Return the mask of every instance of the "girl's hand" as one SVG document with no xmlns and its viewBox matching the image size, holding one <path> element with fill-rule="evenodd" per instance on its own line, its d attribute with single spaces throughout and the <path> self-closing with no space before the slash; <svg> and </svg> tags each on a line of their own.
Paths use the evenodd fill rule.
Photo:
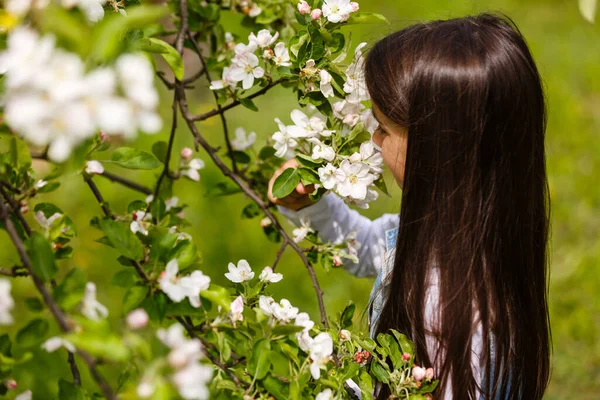
<svg viewBox="0 0 600 400">
<path fill-rule="evenodd" d="M 268 199 L 276 205 L 280 205 L 289 209 L 296 211 L 313 203 L 309 196 L 309 194 L 315 190 L 314 185 L 304 185 L 300 182 L 296 187 L 295 191 L 283 198 L 275 198 L 272 193 L 273 184 L 276 179 L 282 172 L 288 168 L 297 168 L 300 166 L 296 159 L 290 159 L 282 164 L 280 168 L 275 172 L 269 182 L 268 189 Z"/>
</svg>

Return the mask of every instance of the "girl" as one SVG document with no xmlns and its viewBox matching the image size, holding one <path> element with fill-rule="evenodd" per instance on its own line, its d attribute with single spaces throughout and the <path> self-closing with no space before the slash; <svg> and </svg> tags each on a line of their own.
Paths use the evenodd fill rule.
<svg viewBox="0 0 600 400">
<path fill-rule="evenodd" d="M 294 223 L 307 216 L 322 238 L 334 242 L 357 230 L 360 264 L 343 265 L 356 276 L 378 276 L 371 297 L 369 311 L 372 336 L 392 328 L 406 333 L 415 341 L 419 365 L 433 366 L 440 381 L 435 397 L 441 399 L 541 399 L 548 382 L 550 341 L 547 302 L 547 246 L 549 226 L 549 204 L 544 145 L 546 111 L 541 79 L 523 36 L 508 16 L 480 15 L 413 25 L 385 37 L 369 51 L 365 64 L 365 76 L 374 114 L 379 124 L 372 141 L 381 148 L 383 158 L 402 191 L 400 216 L 387 214 L 372 221 L 349 209 L 342 200 L 329 193 L 313 205 L 306 194 L 315 189 L 299 184 L 294 194 L 282 199 L 270 198 Z M 390 390 L 384 386 L 377 394 L 377 399 L 387 399 Z M 278 172 L 296 165 L 291 159 Z"/>
</svg>

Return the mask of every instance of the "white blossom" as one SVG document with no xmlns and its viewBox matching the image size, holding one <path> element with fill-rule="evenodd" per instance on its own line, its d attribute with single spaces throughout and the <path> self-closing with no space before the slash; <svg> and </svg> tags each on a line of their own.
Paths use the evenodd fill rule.
<svg viewBox="0 0 600 400">
<path fill-rule="evenodd" d="M 209 391 L 206 385 L 212 380 L 213 374 L 213 368 L 207 365 L 196 363 L 191 363 L 184 368 L 176 372 L 171 378 L 182 398 L 188 400 L 204 400 L 209 398 Z"/>
<path fill-rule="evenodd" d="M 209 87 L 210 90 L 219 90 L 228 87 L 234 88 L 238 82 L 231 77 L 231 71 L 230 67 L 225 67 L 222 72 L 222 76 L 221 80 L 217 80 L 211 81 L 211 85 Z"/>
<path fill-rule="evenodd" d="M 354 54 L 354 62 L 349 65 L 346 70 L 346 80 L 343 87 L 344 91 L 350 94 L 346 97 L 346 101 L 353 103 L 358 103 L 364 100 L 370 99 L 370 97 L 366 85 L 364 71 L 364 59 L 362 56 L 362 48 L 367 45 L 364 41 L 356 47 Z"/>
<path fill-rule="evenodd" d="M 336 175 L 337 168 L 330 163 L 328 163 L 323 167 L 318 168 L 319 178 L 325 189 L 330 190 L 334 189 L 338 182 Z"/>
<path fill-rule="evenodd" d="M 333 113 L 335 117 L 341 120 L 345 124 L 351 127 L 353 127 L 358 123 L 361 118 L 361 110 L 365 107 L 360 103 L 352 103 L 346 100 L 341 100 L 333 104 Z"/>
<path fill-rule="evenodd" d="M 294 138 L 304 138 L 324 136 L 327 137 L 336 131 L 326 129 L 326 118 L 320 114 L 316 114 L 309 118 L 305 113 L 298 109 L 293 109 L 290 115 L 294 125 L 288 126 L 286 131 Z"/>
<path fill-rule="evenodd" d="M 298 308 L 292 306 L 290 302 L 286 299 L 282 299 L 279 303 L 274 302 L 271 306 L 272 312 L 273 317 L 281 322 L 287 323 L 296 318 L 298 314 Z"/>
<path fill-rule="evenodd" d="M 32 400 L 32 391 L 30 390 L 28 390 L 18 395 L 13 399 L 15 400 Z"/>
<path fill-rule="evenodd" d="M 331 82 L 333 78 L 332 77 L 326 70 L 322 69 L 321 71 L 320 69 L 320 89 L 324 96 L 327 97 L 333 97 L 334 95 L 333 86 L 332 88 Z"/>
<path fill-rule="evenodd" d="M 255 17 L 261 14 L 262 10 L 262 8 L 260 7 L 255 3 L 254 2 L 248 11 L 248 15 L 251 17 Z"/>
<path fill-rule="evenodd" d="M 231 140 L 231 144 L 233 149 L 243 151 L 249 148 L 255 143 L 256 139 L 256 132 L 251 132 L 247 134 L 245 129 L 241 127 L 237 127 L 235 131 L 235 139 Z"/>
<path fill-rule="evenodd" d="M 136 393 L 138 397 L 145 399 L 145 398 L 149 398 L 153 395 L 155 391 L 155 387 L 153 383 L 149 380 L 145 379 L 143 379 L 138 385 L 136 389 Z"/>
<path fill-rule="evenodd" d="M 324 0 L 322 8 L 323 15 L 327 18 L 329 22 L 336 23 L 342 22 L 346 21 L 349 17 L 350 13 L 353 12 L 353 8 L 350 4 L 350 0 Z"/>
<path fill-rule="evenodd" d="M 266 315 L 271 316 L 273 315 L 273 307 L 272 307 L 275 302 L 273 298 L 268 296 L 260 295 L 259 300 L 259 307 Z"/>
<path fill-rule="evenodd" d="M 62 217 L 62 214 L 58 213 L 56 213 L 52 214 L 49 218 L 46 218 L 44 213 L 41 211 L 37 211 L 39 212 L 36 212 L 34 217 L 41 227 L 47 230 L 51 227 L 54 222 L 58 220 Z"/>
<path fill-rule="evenodd" d="M 242 88 L 245 90 L 249 89 L 253 86 L 255 78 L 262 78 L 264 75 L 264 69 L 258 65 L 258 57 L 250 52 L 244 58 L 240 58 L 238 64 L 233 64 L 230 70 L 231 77 L 234 81 L 238 82 L 242 81 Z"/>
<path fill-rule="evenodd" d="M 94 160 L 90 160 L 86 162 L 85 171 L 86 173 L 91 174 L 100 174 L 104 173 L 104 168 L 102 164 L 98 161 Z"/>
<path fill-rule="evenodd" d="M 76 352 L 75 346 L 69 341 L 58 336 L 56 336 L 48 339 L 43 343 L 41 347 L 46 351 L 50 353 L 55 351 L 63 347 L 67 350 L 72 353 Z"/>
<path fill-rule="evenodd" d="M 84 296 L 82 302 L 82 307 L 81 311 L 88 319 L 93 320 L 98 320 L 102 318 L 106 318 L 108 315 L 108 309 L 103 305 L 96 299 L 96 286 L 93 282 L 89 282 L 86 284 Z"/>
<path fill-rule="evenodd" d="M 259 276 L 259 280 L 263 282 L 276 283 L 282 280 L 283 277 L 281 273 L 275 273 L 271 267 L 267 266 L 263 270 Z"/>
<path fill-rule="evenodd" d="M 321 374 L 320 369 L 326 365 L 330 361 L 333 350 L 333 342 L 331 337 L 327 332 L 322 332 L 312 339 L 309 345 L 308 352 L 311 361 L 310 370 L 311 374 L 314 379 L 319 379 Z"/>
<path fill-rule="evenodd" d="M 283 42 L 280 42 L 275 45 L 274 50 L 274 56 L 273 61 L 274 61 L 276 65 L 283 66 L 290 66 L 292 65 L 290 59 L 290 58 L 288 50 Z"/>
<path fill-rule="evenodd" d="M 177 196 L 173 196 L 166 200 L 165 199 L 165 204 L 166 208 L 165 209 L 166 211 L 170 211 L 172 208 L 176 208 L 178 206 L 179 202 L 179 198 Z"/>
<path fill-rule="evenodd" d="M 369 166 L 371 172 L 375 173 L 377 178 L 383 171 L 383 158 L 380 151 L 376 150 L 373 143 L 369 141 L 361 143 L 359 153 L 354 153 L 349 159 L 352 163 L 356 163 L 361 162 Z"/>
<path fill-rule="evenodd" d="M 204 169 L 205 165 L 204 161 L 198 158 L 195 158 L 186 163 L 180 172 L 185 176 L 194 181 L 199 181 L 200 177 L 199 170 Z"/>
<path fill-rule="evenodd" d="M 332 390 L 328 388 L 317 394 L 317 395 L 315 398 L 315 400 L 332 400 L 334 399 Z"/>
<path fill-rule="evenodd" d="M 311 157 L 315 160 L 325 160 L 330 162 L 334 160 L 335 156 L 335 152 L 332 147 L 322 143 L 319 139 L 315 138 L 309 138 L 307 141 L 312 144 L 313 144 L 312 153 Z"/>
<path fill-rule="evenodd" d="M 352 336 L 350 331 L 346 330 L 347 329 L 342 329 L 341 331 L 340 329 L 339 336 L 340 340 L 345 341 L 346 341 L 350 340 Z"/>
<path fill-rule="evenodd" d="M 359 208 L 364 209 L 368 209 L 369 207 L 369 203 L 376 200 L 377 199 L 379 195 L 377 191 L 371 188 L 367 188 L 367 193 L 364 199 L 363 200 L 357 199 L 354 198 L 350 196 L 346 197 L 345 201 L 346 200 L 348 204 L 354 205 Z"/>
<path fill-rule="evenodd" d="M 177 275 L 179 268 L 177 259 L 173 259 L 167 263 L 165 270 L 161 274 L 158 280 L 159 286 L 164 293 L 174 302 L 180 302 L 187 297 L 191 305 L 196 308 L 200 307 L 201 303 L 200 296 L 200 292 L 209 288 L 211 279 L 200 271 L 194 271 L 189 275 L 181 277 Z"/>
<path fill-rule="evenodd" d="M 239 283 L 250 280 L 254 278 L 255 274 L 251 269 L 247 261 L 243 259 L 238 261 L 237 267 L 232 263 L 228 263 L 228 268 L 229 272 L 225 274 L 226 278 L 235 283 Z"/>
<path fill-rule="evenodd" d="M 335 174 L 337 181 L 336 190 L 342 197 L 350 196 L 358 200 L 364 200 L 367 194 L 367 187 L 373 183 L 375 179 L 375 175 L 371 174 L 369 166 L 361 162 L 357 163 L 352 163 L 348 160 L 343 160 Z"/>
<path fill-rule="evenodd" d="M 89 21 L 96 22 L 102 19 L 104 15 L 104 11 L 103 6 L 106 2 L 106 0 L 62 0 L 63 7 L 71 7 L 78 6 L 85 14 Z"/>
<path fill-rule="evenodd" d="M 132 220 L 130 224 L 130 229 L 134 234 L 138 232 L 146 236 L 148 235 L 148 229 L 149 224 L 146 220 L 151 220 L 152 217 L 150 213 L 146 213 L 145 211 L 141 210 L 134 212 L 132 216 Z"/>
<path fill-rule="evenodd" d="M 13 309 L 15 304 L 13 299 L 10 293 L 11 289 L 11 283 L 8 279 L 0 278 L 0 325 L 9 325 L 13 323 L 13 318 L 11 314 L 11 310 Z"/>
<path fill-rule="evenodd" d="M 308 234 L 314 232 L 314 231 L 310 226 L 310 218 L 306 216 L 307 217 L 300 217 L 300 227 L 296 228 L 292 231 L 294 243 L 298 243 L 305 239 Z"/>
<path fill-rule="evenodd" d="M 7 12 L 13 14 L 17 16 L 22 16 L 28 13 L 32 9 L 42 9 L 46 7 L 50 2 L 50 0 L 5 0 L 4 5 Z"/>
<path fill-rule="evenodd" d="M 267 47 L 271 45 L 276 41 L 279 36 L 279 32 L 275 32 L 273 36 L 268 29 L 261 29 L 256 36 L 253 32 L 248 36 L 249 43 L 253 43 L 257 48 L 263 48 Z"/>
<path fill-rule="evenodd" d="M 273 147 L 274 147 L 276 151 L 275 156 L 288 159 L 294 157 L 293 149 L 299 144 L 292 136 L 288 131 L 289 127 L 284 125 L 278 118 L 274 118 L 279 127 L 279 131 L 275 132 L 272 136 L 272 138 L 275 142 Z"/>
<path fill-rule="evenodd" d="M 244 303 L 243 297 L 240 295 L 233 301 L 232 302 L 230 306 L 230 313 L 229 313 L 231 321 L 235 324 L 235 322 L 239 321 L 243 321 L 243 317 Z"/>
<path fill-rule="evenodd" d="M 303 327 L 303 331 L 301 332 L 307 332 L 311 330 L 314 326 L 314 322 L 310 319 L 309 315 L 305 312 L 300 312 L 302 313 L 298 313 L 295 319 L 295 325 Z"/>
</svg>

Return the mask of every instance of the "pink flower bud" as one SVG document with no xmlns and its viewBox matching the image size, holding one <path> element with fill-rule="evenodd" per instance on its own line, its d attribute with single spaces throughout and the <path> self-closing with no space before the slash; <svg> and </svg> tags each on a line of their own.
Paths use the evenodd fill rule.
<svg viewBox="0 0 600 400">
<path fill-rule="evenodd" d="M 181 157 L 186 160 L 189 160 L 193 155 L 193 151 L 192 149 L 188 147 L 184 147 L 181 151 Z"/>
<path fill-rule="evenodd" d="M 423 379 L 426 375 L 426 370 L 423 368 L 416 366 L 412 368 L 412 375 L 415 380 L 419 381 Z"/>
<path fill-rule="evenodd" d="M 317 8 L 317 9 L 312 10 L 310 14 L 312 20 L 318 20 L 320 19 L 322 15 L 322 11 L 321 10 Z"/>
<path fill-rule="evenodd" d="M 17 386 L 17 382 L 13 379 L 9 379 L 4 382 L 6 387 L 9 389 L 16 389 L 18 385 Z"/>
<path fill-rule="evenodd" d="M 427 368 L 426 371 L 426 379 L 430 380 L 433 379 L 434 375 L 434 371 L 433 368 Z"/>
<path fill-rule="evenodd" d="M 342 261 L 341 257 L 336 255 L 336 256 L 333 257 L 333 264 L 337 267 L 341 266 L 342 265 Z"/>
<path fill-rule="evenodd" d="M 359 4 L 356 2 L 351 2 L 350 4 L 351 12 L 355 12 L 359 10 Z"/>
<path fill-rule="evenodd" d="M 297 7 L 300 14 L 305 15 L 303 14 L 308 14 L 312 11 L 311 10 L 310 6 L 306 1 L 302 0 L 298 3 Z"/>
<path fill-rule="evenodd" d="M 132 311 L 128 314 L 126 318 L 127 326 L 131 329 L 139 329 L 148 325 L 149 317 L 147 313 L 144 309 L 139 308 Z"/>
<path fill-rule="evenodd" d="M 106 141 L 109 137 L 109 136 L 106 132 L 100 131 L 99 136 L 100 140 L 102 141 Z"/>
</svg>

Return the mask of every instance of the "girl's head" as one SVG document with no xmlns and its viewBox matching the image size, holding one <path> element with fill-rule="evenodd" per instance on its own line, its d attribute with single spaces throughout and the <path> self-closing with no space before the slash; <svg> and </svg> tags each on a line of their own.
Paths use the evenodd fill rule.
<svg viewBox="0 0 600 400">
<path fill-rule="evenodd" d="M 414 337 L 421 363 L 439 365 L 441 377 L 440 395 L 450 380 L 456 398 L 474 398 L 477 378 L 471 371 L 470 343 L 473 337 L 472 320 L 480 319 L 483 326 L 483 368 L 490 380 L 489 391 L 511 391 L 510 398 L 539 399 L 546 388 L 549 372 L 549 339 L 546 297 L 546 249 L 548 237 L 549 205 L 545 164 L 544 140 L 546 121 L 545 101 L 540 76 L 524 39 L 510 18 L 488 14 L 413 25 L 385 37 L 369 51 L 365 65 L 366 82 L 372 99 L 374 114 L 381 124 L 372 139 L 382 148 L 383 157 L 403 191 L 395 264 L 390 293 L 378 325 L 379 332 L 390 328 L 403 329 Z M 434 267 L 439 274 L 440 290 L 438 324 L 433 332 L 426 332 L 424 314 L 427 285 Z M 425 337 L 431 333 L 441 341 L 446 357 L 431 361 L 426 351 Z M 512 372 L 512 387 L 506 387 L 509 368 Z M 493 339 L 496 357 L 490 357 Z"/>
</svg>

